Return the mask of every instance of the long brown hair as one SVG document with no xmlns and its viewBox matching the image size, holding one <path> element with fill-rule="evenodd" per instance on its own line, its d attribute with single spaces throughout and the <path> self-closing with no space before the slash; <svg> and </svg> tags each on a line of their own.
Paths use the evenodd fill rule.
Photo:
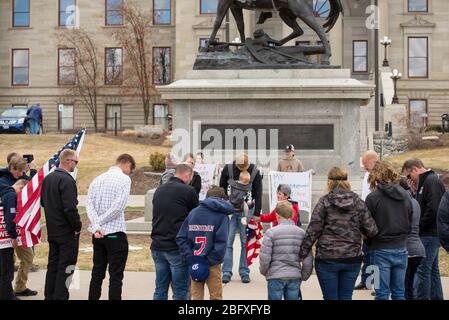
<svg viewBox="0 0 449 320">
<path fill-rule="evenodd" d="M 334 167 L 329 170 L 328 175 L 328 191 L 329 193 L 337 189 L 340 190 L 351 190 L 351 185 L 348 181 L 348 173 L 346 169 L 342 167 Z"/>
<path fill-rule="evenodd" d="M 371 189 L 375 189 L 379 183 L 385 185 L 397 183 L 400 181 L 400 176 L 391 163 L 386 161 L 380 161 L 375 164 L 369 176 L 368 181 L 370 184 Z"/>
</svg>

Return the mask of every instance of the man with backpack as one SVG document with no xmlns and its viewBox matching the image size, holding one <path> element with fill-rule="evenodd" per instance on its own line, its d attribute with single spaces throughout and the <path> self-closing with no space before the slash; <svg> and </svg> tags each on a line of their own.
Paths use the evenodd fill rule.
<svg viewBox="0 0 449 320">
<path fill-rule="evenodd" d="M 240 234 L 241 250 L 239 268 L 239 274 L 243 283 L 250 283 L 249 270 L 246 255 L 246 225 L 241 222 L 244 215 L 244 202 L 254 201 L 254 206 L 250 211 L 249 216 L 254 216 L 258 218 L 260 215 L 262 205 L 262 177 L 255 165 L 250 163 L 247 153 L 238 156 L 234 162 L 225 166 L 221 174 L 220 181 L 220 185 L 229 195 L 230 201 L 233 205 L 236 211 L 232 216 L 230 222 L 230 226 L 226 252 L 222 270 L 223 274 L 222 279 L 222 283 L 229 283 L 232 277 L 233 257 L 233 246 L 236 233 L 238 229 Z M 239 183 L 240 174 L 245 171 L 249 172 L 250 178 L 249 183 L 245 184 Z"/>
</svg>

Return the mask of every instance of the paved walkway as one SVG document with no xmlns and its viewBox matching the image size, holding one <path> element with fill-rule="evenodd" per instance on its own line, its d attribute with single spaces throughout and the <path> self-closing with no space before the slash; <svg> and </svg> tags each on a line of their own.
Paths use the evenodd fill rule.
<svg viewBox="0 0 449 320">
<path fill-rule="evenodd" d="M 127 206 L 130 207 L 144 207 L 145 205 L 145 196 L 143 195 L 130 195 L 128 201 Z M 79 206 L 86 207 L 87 195 L 80 195 L 78 196 Z"/>
<path fill-rule="evenodd" d="M 251 283 L 247 284 L 243 284 L 240 280 L 237 269 L 238 266 L 234 265 L 235 274 L 231 282 L 225 285 L 223 292 L 225 300 L 267 300 L 267 291 L 265 278 L 259 272 L 258 259 L 251 267 Z M 123 300 L 151 300 L 155 285 L 155 272 L 126 272 L 124 281 L 123 296 Z M 88 291 L 90 279 L 90 271 L 80 271 L 77 277 L 76 275 L 72 284 L 75 287 L 70 290 L 71 299 L 78 300 L 86 300 L 88 297 Z M 318 281 L 316 276 L 312 275 L 308 281 L 303 283 L 301 288 L 304 300 L 321 300 L 322 296 Z M 45 280 L 45 271 L 41 271 L 34 273 L 30 273 L 28 285 L 30 289 L 39 290 L 39 295 L 31 298 L 23 298 L 29 300 L 42 300 Z M 354 300 L 373 300 L 370 291 L 355 291 L 354 296 Z M 449 278 L 442 278 L 444 292 L 444 296 L 449 300 Z M 107 299 L 108 285 L 108 278 L 106 278 L 103 284 L 103 299 Z M 239 250 L 234 250 L 234 261 L 238 261 Z M 239 248 L 238 239 L 236 239 L 235 248 Z"/>
</svg>

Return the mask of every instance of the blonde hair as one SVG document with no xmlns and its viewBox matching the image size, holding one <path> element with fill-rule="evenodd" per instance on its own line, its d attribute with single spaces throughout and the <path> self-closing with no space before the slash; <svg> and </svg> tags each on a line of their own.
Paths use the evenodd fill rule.
<svg viewBox="0 0 449 320">
<path fill-rule="evenodd" d="M 75 156 L 76 156 L 76 152 L 74 150 L 70 149 L 65 149 L 60 153 L 59 158 L 61 162 L 68 160 L 70 157 Z"/>
<path fill-rule="evenodd" d="M 370 185 L 371 189 L 375 189 L 377 186 L 377 184 L 381 184 L 385 185 L 398 183 L 400 180 L 400 176 L 391 163 L 386 161 L 378 161 L 374 166 L 369 176 L 368 181 Z"/>
<path fill-rule="evenodd" d="M 22 158 L 19 156 L 13 156 L 10 160 L 8 164 L 8 167 L 11 171 L 11 169 L 16 170 L 25 170 L 26 166 L 26 161 Z"/>
<path fill-rule="evenodd" d="M 236 159 L 235 163 L 237 168 L 241 171 L 246 171 L 248 170 L 250 165 L 249 163 L 249 159 L 248 154 L 244 153 L 242 154 L 237 156 Z"/>
<path fill-rule="evenodd" d="M 28 180 L 24 179 L 20 179 L 16 181 L 13 186 L 23 187 L 24 186 L 28 183 Z"/>
<path fill-rule="evenodd" d="M 286 201 L 281 201 L 277 203 L 276 209 L 276 213 L 280 216 L 286 219 L 288 219 L 292 218 L 293 213 L 293 209 L 292 205 L 289 201 L 285 200 Z"/>
<path fill-rule="evenodd" d="M 340 190 L 347 190 L 347 191 L 351 190 L 351 184 L 347 181 L 348 179 L 348 173 L 346 169 L 342 167 L 334 167 L 329 170 L 328 175 L 328 193 L 330 193 L 337 189 Z"/>
</svg>

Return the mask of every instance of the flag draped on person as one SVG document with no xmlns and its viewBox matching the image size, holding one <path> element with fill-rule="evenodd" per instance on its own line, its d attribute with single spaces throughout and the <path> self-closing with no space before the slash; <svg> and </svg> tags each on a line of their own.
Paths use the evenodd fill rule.
<svg viewBox="0 0 449 320">
<path fill-rule="evenodd" d="M 41 243 L 41 227 L 40 223 L 41 215 L 41 190 L 44 179 L 47 175 L 55 170 L 59 165 L 59 154 L 65 149 L 71 149 L 76 151 L 78 156 L 82 147 L 86 130 L 83 128 L 63 147 L 49 159 L 39 171 L 32 178 L 18 195 L 17 204 L 17 214 L 14 221 L 17 225 L 21 227 L 21 245 L 24 247 L 31 247 Z M 73 174 L 74 178 L 76 178 L 76 170 Z"/>
<path fill-rule="evenodd" d="M 248 223 L 246 230 L 247 239 L 246 242 L 246 254 L 248 266 L 252 264 L 253 259 L 258 258 L 261 246 L 262 232 L 263 228 L 261 222 L 257 223 L 252 218 Z"/>
</svg>

